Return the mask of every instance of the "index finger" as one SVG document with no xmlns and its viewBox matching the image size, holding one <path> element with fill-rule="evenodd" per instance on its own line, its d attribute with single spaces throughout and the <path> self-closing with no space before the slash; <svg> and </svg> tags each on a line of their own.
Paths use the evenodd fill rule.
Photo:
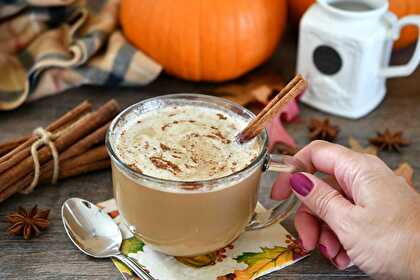
<svg viewBox="0 0 420 280">
<path fill-rule="evenodd" d="M 314 173 L 318 171 L 333 176 L 337 181 L 339 186 L 349 198 L 353 198 L 352 186 L 353 180 L 358 173 L 363 168 L 366 163 L 366 159 L 363 154 L 351 150 L 340 145 L 318 140 L 319 141 L 314 141 L 299 151 L 295 156 L 299 160 L 304 164 L 309 173 Z"/>
<path fill-rule="evenodd" d="M 296 152 L 295 157 L 303 163 L 308 171 L 306 172 L 315 173 L 316 171 L 320 171 L 326 174 L 335 176 L 343 162 L 347 162 L 348 164 L 352 164 L 357 161 L 360 154 L 356 152 L 350 150 L 340 145 L 331 143 L 325 141 L 317 140 L 312 142 L 308 145 L 303 148 L 297 153 Z"/>
</svg>

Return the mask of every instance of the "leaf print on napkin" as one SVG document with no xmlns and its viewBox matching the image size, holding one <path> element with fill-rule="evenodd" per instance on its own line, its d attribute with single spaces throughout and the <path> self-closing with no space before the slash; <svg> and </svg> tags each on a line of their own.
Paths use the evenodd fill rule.
<svg viewBox="0 0 420 280">
<path fill-rule="evenodd" d="M 124 239 L 121 246 L 121 251 L 124 255 L 128 256 L 128 254 L 132 253 L 136 253 L 140 251 L 143 251 L 144 243 L 139 239 L 135 237 L 133 237 L 128 239 Z M 125 280 L 132 279 L 140 280 L 140 278 L 136 277 L 128 267 L 117 259 L 112 258 L 113 263 L 116 265 L 118 269 L 122 274 Z"/>
<path fill-rule="evenodd" d="M 286 263 L 293 261 L 293 252 L 287 248 L 278 246 L 272 248 L 264 247 L 261 248 L 262 252 L 246 252 L 234 259 L 239 263 L 244 263 L 249 266 L 244 270 L 236 271 L 233 273 L 224 276 L 218 277 L 218 280 L 232 279 L 239 280 L 247 280 L 254 279 L 259 276 L 261 276 L 263 272 L 267 271 L 275 267 L 280 266 Z"/>
<path fill-rule="evenodd" d="M 127 256 L 130 253 L 136 253 L 140 251 L 143 251 L 144 243 L 139 239 L 135 237 L 134 237 L 127 239 L 123 240 L 121 247 L 121 252 L 125 255 Z"/>
<path fill-rule="evenodd" d="M 268 273 L 273 269 L 289 264 L 298 259 L 309 254 L 301 246 L 299 242 L 287 233 L 285 242 L 288 247 L 276 246 L 271 248 L 267 247 L 261 247 L 261 252 L 246 252 L 233 259 L 240 263 L 245 263 L 248 267 L 243 270 L 235 270 L 234 273 L 230 273 L 223 276 L 219 276 L 216 280 L 248 280 L 255 279 Z"/>
</svg>

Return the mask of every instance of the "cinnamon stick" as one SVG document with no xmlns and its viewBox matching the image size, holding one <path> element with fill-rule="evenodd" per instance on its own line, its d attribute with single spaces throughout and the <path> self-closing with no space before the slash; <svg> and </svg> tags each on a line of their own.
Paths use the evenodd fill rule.
<svg viewBox="0 0 420 280">
<path fill-rule="evenodd" d="M 16 152 L 12 157 L 5 161 L 0 163 L 0 175 L 6 171 L 10 168 L 15 166 L 20 162 L 29 156 L 30 156 L 30 148 L 32 147 L 28 146 L 30 147 L 26 147 L 21 150 Z M 66 129 L 70 129 L 71 126 L 84 121 L 83 119 L 89 116 L 91 114 L 89 113 L 88 113 L 74 123 L 68 127 Z M 60 131 L 60 133 L 64 133 L 64 129 Z"/>
<path fill-rule="evenodd" d="M 111 120 L 119 111 L 119 105 L 115 100 L 111 100 L 102 106 L 95 112 L 89 114 L 82 118 L 72 125 L 64 130 L 54 142 L 56 148 L 58 152 L 61 152 L 67 148 L 99 127 L 102 126 Z M 0 175 L 0 193 L 29 173 L 33 170 L 33 160 L 30 155 L 23 160 Z M 43 147 L 38 152 L 38 158 L 41 165 L 52 158 L 51 152 L 48 147 Z"/>
<path fill-rule="evenodd" d="M 104 169 L 109 168 L 110 164 L 110 160 L 108 159 L 104 159 L 106 160 L 101 160 L 90 163 L 88 163 L 84 165 L 79 165 L 71 170 L 66 170 L 66 173 L 59 177 L 59 179 L 65 179 L 63 178 L 73 177 L 87 173 Z M 15 194 L 21 190 L 17 190 L 13 187 L 14 188 L 9 188 L 2 192 L 0 192 L 0 203 L 4 201 L 8 198 Z"/>
<path fill-rule="evenodd" d="M 237 135 L 237 139 L 239 143 L 244 143 L 252 139 L 261 133 L 267 123 L 273 119 L 278 113 L 279 115 L 281 109 L 291 101 L 306 90 L 307 86 L 307 83 L 302 76 L 298 74 L 283 88 L 257 116 L 257 117 L 248 124 L 248 126 Z"/>
<path fill-rule="evenodd" d="M 78 165 L 71 169 L 65 169 L 60 179 L 77 176 L 83 174 L 98 170 L 109 168 L 111 163 L 110 159 L 103 159 L 105 160 L 100 160 L 82 165 Z"/>
<path fill-rule="evenodd" d="M 76 156 L 74 160 L 79 161 L 81 165 L 86 161 L 86 157 L 89 161 L 102 160 L 108 158 L 105 146 L 100 146 L 101 150 L 95 154 L 95 149 L 88 151 L 90 148 L 99 143 L 104 142 L 106 132 L 111 122 L 109 122 L 84 138 L 80 140 L 71 146 L 69 148 L 59 155 L 60 167 L 59 179 L 61 175 L 62 177 L 62 172 L 66 172 L 66 166 L 69 161 L 64 161 Z M 40 167 L 40 174 L 41 174 L 39 179 L 41 184 L 45 179 L 51 179 L 53 172 L 53 160 L 50 160 Z M 31 172 L 22 179 L 12 186 L 8 187 L 19 191 L 23 189 L 31 183 L 33 176 L 33 172 Z M 89 160 L 89 155 L 93 155 L 97 157 Z"/>
<path fill-rule="evenodd" d="M 91 147 L 100 143 L 103 143 L 104 141 L 107 130 L 110 124 L 110 122 L 109 122 L 104 125 L 93 132 L 84 138 L 80 140 L 71 146 L 66 150 L 59 156 L 60 160 L 63 160 L 68 159 L 89 150 Z"/>
<path fill-rule="evenodd" d="M 100 146 L 92 149 L 75 157 L 68 159 L 60 161 L 60 167 L 59 178 L 63 178 L 71 176 L 71 174 L 81 174 L 78 172 L 74 173 L 72 170 L 84 165 L 93 163 L 93 162 L 105 160 L 109 159 L 109 158 L 105 144 Z M 40 180 L 41 178 L 41 183 L 50 181 L 52 177 L 53 171 L 53 165 L 51 161 L 51 164 L 44 165 L 41 169 L 41 173 Z M 30 178 L 29 183 L 23 186 L 24 187 L 30 183 L 32 179 L 32 174 L 28 177 Z"/>
<path fill-rule="evenodd" d="M 29 136 L 24 136 L 26 137 L 22 137 L 0 144 L 0 157 L 1 157 L 17 147 L 26 141 L 27 141 L 28 137 Z"/>
<path fill-rule="evenodd" d="M 78 158 L 76 162 L 64 164 L 61 168 L 59 178 L 60 179 L 77 176 L 83 174 L 90 172 L 104 169 L 109 168 L 110 164 L 110 158 L 100 159 L 91 162 L 89 161 L 84 162 L 81 158 Z M 23 179 L 28 183 L 24 185 L 23 183 L 16 184 L 10 187 L 4 191 L 0 193 L 0 203 L 18 192 L 22 190 L 28 185 L 29 185 L 32 179 L 32 175 L 27 177 L 30 179 Z M 42 173 L 40 180 L 40 184 L 50 182 L 52 174 L 52 170 L 50 170 L 48 174 Z"/>
<path fill-rule="evenodd" d="M 84 173 L 89 172 L 88 170 L 84 170 L 83 167 L 100 161 L 109 160 L 106 147 L 103 145 L 86 152 L 79 155 L 73 158 L 65 160 L 60 160 L 60 164 L 59 179 L 77 175 Z M 0 202 L 3 193 L 7 194 L 7 198 L 8 197 L 26 188 L 32 182 L 33 176 L 33 171 L 19 181 L 14 184 L 5 190 L 4 192 L 0 192 Z M 53 174 L 53 162 L 51 161 L 41 166 L 40 173 L 39 184 L 50 182 Z"/>
<path fill-rule="evenodd" d="M 10 151 L 6 154 L 0 157 L 0 174 L 6 170 L 22 160 L 29 155 L 29 151 L 28 147 L 34 143 L 37 139 L 37 136 L 31 135 L 23 139 L 12 140 L 4 144 L 5 145 L 19 141 L 22 141 L 22 143 Z M 55 132 L 65 127 L 74 122 L 83 115 L 91 110 L 92 105 L 89 101 L 84 101 L 78 105 L 74 108 L 49 125 L 46 130 L 50 132 Z"/>
</svg>

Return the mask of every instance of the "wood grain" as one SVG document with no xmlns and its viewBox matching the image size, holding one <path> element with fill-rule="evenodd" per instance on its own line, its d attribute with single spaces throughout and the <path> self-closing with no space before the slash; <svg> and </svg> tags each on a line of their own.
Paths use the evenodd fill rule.
<svg viewBox="0 0 420 280">
<path fill-rule="evenodd" d="M 61 181 L 57 186 L 41 186 L 28 196 L 18 195 L 0 204 L 0 279 L 19 280 L 34 279 L 121 279 L 119 273 L 109 260 L 95 260 L 80 253 L 66 237 L 60 218 L 60 209 L 63 202 L 69 197 L 80 197 L 96 202 L 102 201 L 112 197 L 112 191 L 110 171 L 103 171 Z M 0 112 L 0 142 L 27 133 L 37 126 L 44 126 L 75 105 L 88 98 L 96 107 L 111 98 L 115 98 L 124 107 L 148 97 L 175 92 L 192 92 L 205 93 L 218 85 L 210 84 L 185 82 L 164 75 L 148 87 L 123 89 L 119 88 L 102 88 L 86 87 L 24 105 L 13 112 Z M 391 129 L 404 128 L 408 137 L 414 142 L 411 146 L 404 149 L 402 154 L 388 153 L 382 156 L 393 169 L 402 161 L 409 162 L 414 168 L 416 175 L 414 182 L 415 186 L 420 187 L 420 144 L 420 137 L 420 90 L 417 85 L 420 78 L 420 70 L 410 77 L 390 80 L 388 84 L 389 92 L 383 104 L 366 118 L 357 122 L 331 116 L 331 121 L 341 127 L 341 132 L 336 142 L 346 144 L 350 135 L 367 145 L 367 137 L 374 135 L 376 130 L 381 130 L 385 125 Z M 38 238 L 28 242 L 7 236 L 5 216 L 19 205 L 29 207 L 36 203 L 41 207 L 51 208 L 51 224 L 49 229 Z M 310 257 L 285 269 L 260 278 L 264 280 L 279 279 L 364 279 L 369 278 L 355 267 L 339 272 L 315 251 Z M 295 66 L 296 37 L 288 36 L 274 57 L 262 67 L 250 75 L 269 69 L 273 69 L 282 73 L 286 81 L 293 77 Z M 310 117 L 323 117 L 324 114 L 303 106 L 299 121 L 288 127 L 290 133 L 300 145 L 308 144 L 306 125 Z M 267 176 L 263 181 L 262 196 L 267 198 L 273 176 Z M 411 51 L 396 53 L 395 61 L 400 62 L 407 59 Z M 292 217 L 284 225 L 294 233 Z M 272 203 L 266 199 L 262 202 L 267 205 Z"/>
</svg>

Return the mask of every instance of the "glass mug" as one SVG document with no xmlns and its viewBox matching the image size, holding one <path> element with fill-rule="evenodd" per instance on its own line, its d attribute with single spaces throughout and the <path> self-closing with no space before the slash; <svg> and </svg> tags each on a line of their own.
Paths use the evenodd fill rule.
<svg viewBox="0 0 420 280">
<path fill-rule="evenodd" d="M 269 155 L 267 150 L 268 138 L 266 130 L 260 134 L 257 140 L 262 144 L 260 153 L 252 163 L 242 170 L 227 176 L 220 178 L 194 182 L 172 181 L 153 177 L 140 173 L 126 165 L 118 156 L 116 152 L 116 140 L 127 120 L 148 111 L 159 109 L 163 106 L 190 105 L 206 106 L 220 110 L 232 112 L 247 120 L 251 120 L 255 115 L 241 106 L 224 99 L 198 94 L 174 94 L 149 99 L 135 104 L 121 112 L 112 122 L 106 136 L 106 145 L 111 159 L 114 196 L 123 221 L 134 234 L 155 250 L 174 256 L 194 256 L 209 253 L 224 247 L 236 239 L 242 232 L 261 229 L 284 219 L 293 212 L 298 204 L 297 198 L 292 194 L 289 199 L 281 202 L 276 206 L 261 213 L 255 213 L 261 176 L 265 170 L 290 173 L 298 170 L 296 162 L 291 157 L 276 155 Z M 198 184 L 207 190 L 184 190 L 185 186 Z"/>
</svg>

